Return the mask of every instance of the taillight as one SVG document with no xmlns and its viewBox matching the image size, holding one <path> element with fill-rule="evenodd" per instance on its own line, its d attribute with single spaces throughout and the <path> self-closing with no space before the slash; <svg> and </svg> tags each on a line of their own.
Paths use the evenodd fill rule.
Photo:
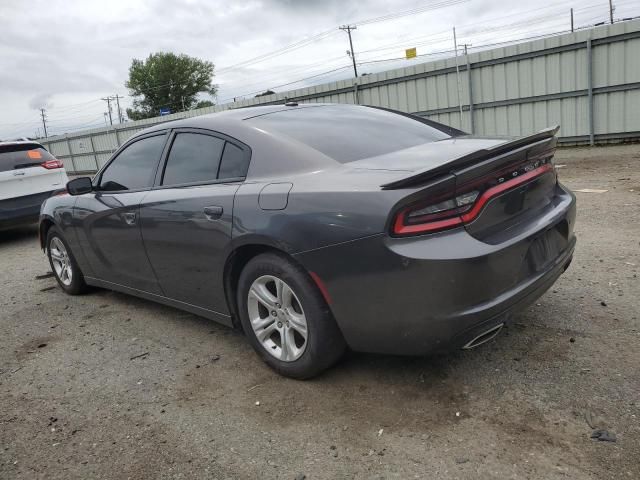
<svg viewBox="0 0 640 480">
<path fill-rule="evenodd" d="M 417 204 L 404 209 L 397 214 L 393 229 L 393 233 L 399 235 L 403 235 L 432 232 L 446 229 L 454 227 L 463 223 L 461 215 L 471 209 L 475 200 L 480 193 L 477 191 L 473 191 L 451 199 L 429 205 Z"/>
<path fill-rule="evenodd" d="M 63 168 L 63 162 L 57 159 L 54 159 L 43 162 L 40 165 L 46 169 L 52 169 Z"/>
<path fill-rule="evenodd" d="M 554 168 L 550 157 L 510 168 L 508 172 L 500 171 L 460 186 L 456 190 L 464 192 L 452 198 L 446 199 L 441 198 L 432 203 L 428 202 L 415 203 L 404 208 L 397 213 L 393 222 L 392 233 L 397 236 L 402 236 L 436 232 L 460 226 L 475 220 L 489 201 L 493 198 L 548 172 L 553 172 Z"/>
</svg>

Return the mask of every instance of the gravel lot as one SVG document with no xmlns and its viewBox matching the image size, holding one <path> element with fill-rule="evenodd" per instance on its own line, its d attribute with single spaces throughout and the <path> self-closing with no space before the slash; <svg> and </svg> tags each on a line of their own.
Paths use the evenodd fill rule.
<svg viewBox="0 0 640 480">
<path fill-rule="evenodd" d="M 289 479 L 376 478 L 580 478 L 640 478 L 640 246 L 640 145 L 561 150 L 556 157 L 562 180 L 571 188 L 607 189 L 607 193 L 578 193 L 578 247 L 572 266 L 549 292 L 515 319 L 514 326 L 483 348 L 444 357 L 412 358 L 351 354 L 335 368 L 314 381 L 300 382 L 276 376 L 259 360 L 239 333 L 186 313 L 116 293 L 97 291 L 82 297 L 65 296 L 52 278 L 35 279 L 50 269 L 32 228 L 0 234 L 0 479 L 33 478 L 278 478 Z M 617 435 L 616 443 L 591 440 L 592 431 L 601 427 Z"/>
</svg>

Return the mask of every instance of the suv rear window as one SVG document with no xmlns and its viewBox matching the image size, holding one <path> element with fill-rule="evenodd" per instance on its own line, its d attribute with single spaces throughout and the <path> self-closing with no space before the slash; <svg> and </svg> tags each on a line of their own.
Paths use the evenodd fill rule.
<svg viewBox="0 0 640 480">
<path fill-rule="evenodd" d="M 380 109 L 355 106 L 351 107 L 339 106 L 320 106 L 299 108 L 258 116 L 245 120 L 268 132 L 285 135 L 310 147 L 341 163 L 346 163 L 366 158 L 373 157 L 431 142 L 451 138 L 448 133 L 417 118 Z"/>
<path fill-rule="evenodd" d="M 41 146 L 36 144 L 10 144 L 8 145 L 0 145 L 0 172 L 37 166 L 46 161 L 55 159 L 56 158 Z"/>
</svg>

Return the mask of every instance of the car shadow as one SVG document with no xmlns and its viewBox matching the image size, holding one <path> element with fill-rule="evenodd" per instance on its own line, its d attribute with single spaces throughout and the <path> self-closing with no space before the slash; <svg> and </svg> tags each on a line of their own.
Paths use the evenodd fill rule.
<svg viewBox="0 0 640 480">
<path fill-rule="evenodd" d="M 30 224 L 32 225 L 27 225 L 4 230 L 0 230 L 0 245 L 9 245 L 37 238 L 38 234 L 38 224 Z"/>
<path fill-rule="evenodd" d="M 420 408 L 426 397 L 433 411 L 450 414 L 448 404 L 464 410 L 468 395 L 467 387 L 484 390 L 503 374 L 512 375 L 514 368 L 521 372 L 525 369 L 564 360 L 545 347 L 554 344 L 544 341 L 553 338 L 556 332 L 545 333 L 518 323 L 507 325 L 501 334 L 480 347 L 469 351 L 457 350 L 446 353 L 417 356 L 404 356 L 360 353 L 348 351 L 336 365 L 312 379 L 302 382 L 282 377 L 268 367 L 252 350 L 243 333 L 206 318 L 148 300 L 113 291 L 97 289 L 91 294 L 99 304 L 117 305 L 118 313 L 143 310 L 157 322 L 164 323 L 156 330 L 180 329 L 186 337 L 193 335 L 194 340 L 203 333 L 211 335 L 218 349 L 231 359 L 229 374 L 234 370 L 251 372 L 244 377 L 247 385 L 268 385 L 275 390 L 293 388 L 300 391 L 303 398 L 311 398 L 321 392 L 327 403 L 334 404 L 338 398 L 346 411 L 355 412 L 359 409 L 357 400 L 369 402 L 372 409 L 376 401 L 384 398 L 411 409 Z M 217 378 L 203 378 L 197 386 L 193 386 L 194 376 L 186 378 L 190 394 L 197 390 L 203 392 L 213 389 Z M 198 356 L 203 352 L 194 344 L 191 354 Z M 522 320 L 519 315 L 514 320 Z"/>
<path fill-rule="evenodd" d="M 361 353 L 347 350 L 341 360 L 334 366 L 310 381 L 320 384 L 353 384 L 354 380 L 372 381 L 379 385 L 393 385 L 417 382 L 421 384 L 441 383 L 457 371 L 481 371 L 476 364 L 481 358 L 484 363 L 495 354 L 499 357 L 509 358 L 513 346 L 509 336 L 518 335 L 517 328 L 509 324 L 500 335 L 478 348 L 468 351 L 459 350 L 414 356 Z M 90 295 L 98 299 L 97 303 L 114 302 L 121 308 L 143 309 L 154 317 L 155 321 L 170 323 L 178 321 L 185 324 L 185 328 L 206 329 L 210 334 L 229 335 L 234 338 L 233 344 L 239 340 L 246 343 L 247 348 L 235 353 L 241 361 L 259 365 L 262 363 L 251 349 L 241 330 L 223 325 L 213 320 L 150 300 L 111 290 L 95 288 Z M 296 381 L 282 377 L 263 364 L 262 375 L 277 381 Z"/>
</svg>

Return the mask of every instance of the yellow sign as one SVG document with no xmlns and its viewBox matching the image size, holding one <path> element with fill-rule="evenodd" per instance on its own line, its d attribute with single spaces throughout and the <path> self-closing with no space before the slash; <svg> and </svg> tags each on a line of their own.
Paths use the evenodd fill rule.
<svg viewBox="0 0 640 480">
<path fill-rule="evenodd" d="M 405 50 L 407 60 L 408 59 L 415 58 L 417 55 L 417 51 L 415 47 L 414 48 L 410 48 Z"/>
</svg>

